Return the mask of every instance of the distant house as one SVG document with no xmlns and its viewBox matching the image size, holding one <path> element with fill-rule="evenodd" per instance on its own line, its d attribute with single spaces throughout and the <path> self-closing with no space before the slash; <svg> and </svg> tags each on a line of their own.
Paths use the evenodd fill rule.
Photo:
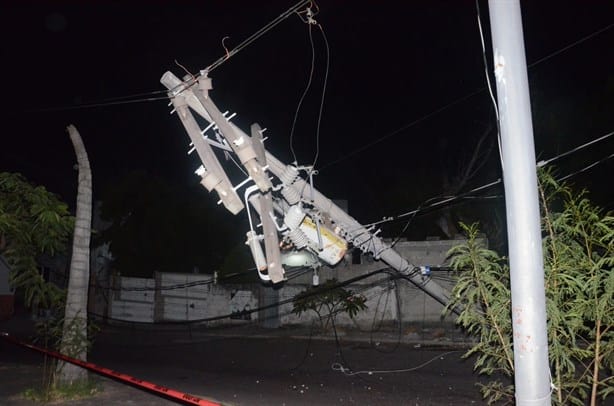
<svg viewBox="0 0 614 406">
<path fill-rule="evenodd" d="M 9 276 L 10 268 L 7 262 L 4 257 L 0 255 L 0 320 L 6 319 L 10 317 L 13 313 L 14 305 L 14 290 L 10 288 L 9 281 Z"/>
</svg>

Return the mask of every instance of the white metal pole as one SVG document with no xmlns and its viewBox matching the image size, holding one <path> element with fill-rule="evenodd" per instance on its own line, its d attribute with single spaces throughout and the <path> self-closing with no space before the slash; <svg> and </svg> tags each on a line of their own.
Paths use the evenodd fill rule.
<svg viewBox="0 0 614 406">
<path fill-rule="evenodd" d="M 515 396 L 517 405 L 551 405 L 551 400 L 543 263 L 539 207 L 532 122 L 521 15 L 519 0 L 489 0 L 489 6 L 500 125 L 510 265 L 514 356 Z"/>
</svg>

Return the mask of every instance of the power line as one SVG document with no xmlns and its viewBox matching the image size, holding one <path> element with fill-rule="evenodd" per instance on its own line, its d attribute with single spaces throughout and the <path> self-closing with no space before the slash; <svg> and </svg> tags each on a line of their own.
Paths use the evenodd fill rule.
<svg viewBox="0 0 614 406">
<path fill-rule="evenodd" d="M 322 170 L 336 164 L 370 148 L 391 137 L 426 120 L 451 107 L 461 103 L 474 96 L 483 92 L 487 88 L 483 87 L 471 93 L 457 99 L 423 116 L 389 133 L 368 143 L 361 147 L 355 149 L 349 153 L 338 158 L 320 167 L 320 170 Z"/>
<path fill-rule="evenodd" d="M 479 0 L 476 0 L 475 2 L 477 14 L 477 19 L 481 43 L 483 61 L 484 67 L 484 71 L 487 84 L 487 88 L 492 102 L 496 118 L 497 130 L 497 137 L 499 154 L 501 166 L 503 172 L 505 168 L 503 159 L 502 146 L 500 126 L 499 109 L 492 88 L 488 67 L 485 44 L 481 21 L 481 16 L 479 4 Z"/>
<path fill-rule="evenodd" d="M 251 314 L 259 311 L 277 307 L 293 302 L 295 298 L 291 297 L 268 305 L 262 306 L 252 309 L 248 309 L 237 312 L 204 318 L 198 319 L 188 320 L 147 322 L 143 321 L 136 321 L 114 318 L 91 312 L 88 312 L 89 315 L 106 320 L 118 321 L 135 324 L 175 325 L 188 325 L 220 320 L 238 316 Z M 334 289 L 340 288 L 381 273 L 386 272 L 389 268 L 385 266 L 380 269 L 375 270 L 346 280 L 321 290 L 315 290 L 305 293 L 301 298 L 308 298 L 314 296 L 320 295 Z"/>
<path fill-rule="evenodd" d="M 336 159 L 321 167 L 320 170 L 327 168 L 366 150 L 375 145 L 414 126 L 468 99 L 487 90 L 486 85 L 468 94 L 438 108 L 427 114 L 381 137 L 369 142 L 363 146 L 355 149 L 347 154 Z M 614 23 L 606 26 L 570 44 L 547 55 L 528 65 L 528 68 L 532 68 L 539 64 L 544 62 L 610 29 L 614 27 Z"/>
<path fill-rule="evenodd" d="M 165 96 L 163 97 L 156 97 L 144 98 L 129 100 L 120 100 L 105 102 L 98 102 L 85 104 L 81 104 L 73 106 L 69 106 L 55 107 L 35 109 L 26 110 L 26 112 L 50 112 L 67 111 L 103 107 L 121 105 L 149 102 L 161 100 L 168 100 L 170 97 Z M 128 98 L 129 96 L 124 97 L 119 97 L 116 99 Z"/>
<path fill-rule="evenodd" d="M 422 205 L 417 208 L 399 215 L 395 216 L 384 217 L 382 220 L 370 223 L 364 225 L 365 228 L 372 227 L 381 224 L 400 220 L 408 216 L 415 216 L 424 211 L 435 208 L 440 209 L 445 207 L 461 199 L 470 198 L 476 193 L 483 191 L 502 183 L 502 179 L 499 178 L 491 182 L 474 188 L 463 193 L 452 196 L 442 198 L 436 202 L 428 205 Z M 536 164 L 537 167 L 542 167 L 555 161 L 596 143 L 614 135 L 613 131 L 586 143 L 546 160 L 541 161 Z M 563 181 L 571 177 L 586 171 L 614 157 L 613 153 L 586 166 L 579 170 L 557 179 L 557 181 Z M 427 200 L 427 202 L 439 198 L 435 197 Z"/>
<path fill-rule="evenodd" d="M 255 41 L 291 15 L 298 12 L 301 8 L 313 2 L 312 0 L 302 0 L 293 6 L 256 32 L 249 37 L 236 47 L 229 51 L 227 49 L 226 54 L 210 65 L 204 70 L 209 73 L 222 64 L 227 60 Z M 127 101 L 122 99 L 155 94 L 167 93 L 167 89 L 162 91 L 155 91 L 131 95 L 122 96 L 106 99 L 102 99 L 92 103 L 69 106 L 26 110 L 29 112 L 49 112 L 64 111 L 111 106 L 138 103 L 169 99 L 168 97 L 146 98 L 136 99 Z"/>
<path fill-rule="evenodd" d="M 531 68 L 538 64 L 543 62 L 566 51 L 571 48 L 592 38 L 614 27 L 614 23 L 612 23 L 578 40 L 573 42 L 566 46 L 554 52 L 539 59 L 528 65 L 528 68 Z"/>
<path fill-rule="evenodd" d="M 581 145 L 563 153 L 546 160 L 539 161 L 537 164 L 538 167 L 542 167 L 555 161 L 559 159 L 567 156 L 578 151 L 598 142 L 608 138 L 614 134 L 614 130 L 598 138 Z"/>
<path fill-rule="evenodd" d="M 321 124 L 323 113 L 324 104 L 329 74 L 330 62 L 330 50 L 327 38 L 321 24 L 317 24 L 319 28 L 323 38 L 325 44 L 326 54 L 326 64 L 325 73 L 320 104 L 318 116 L 317 126 L 316 133 L 316 152 L 312 166 L 312 171 L 313 171 L 317 162 L 319 156 L 320 150 L 320 138 Z"/>
<path fill-rule="evenodd" d="M 225 55 L 224 55 L 207 67 L 204 72 L 208 73 L 212 71 L 243 49 L 251 44 L 291 15 L 297 12 L 303 7 L 313 2 L 310 0 L 302 0 L 290 8 L 256 32 L 230 51 L 227 50 Z"/>
<path fill-rule="evenodd" d="M 321 124 L 323 115 L 323 111 L 329 75 L 330 65 L 330 49 L 327 37 L 321 24 L 314 19 L 315 15 L 320 11 L 318 7 L 314 13 L 310 7 L 307 7 L 304 18 L 300 12 L 297 13 L 303 22 L 308 25 L 309 41 L 311 48 L 311 66 L 307 84 L 302 94 L 295 112 L 290 134 L 290 148 L 294 161 L 298 164 L 298 159 L 294 147 L 294 134 L 300 109 L 312 83 L 315 67 L 315 50 L 312 29 L 312 25 L 317 25 L 323 38 L 326 53 L 324 78 L 322 88 L 316 128 L 316 150 L 312 164 L 308 174 L 310 176 L 315 172 L 315 168 L 320 152 L 320 142 Z"/>
<path fill-rule="evenodd" d="M 312 24 L 307 23 L 308 27 L 308 31 L 310 44 L 311 54 L 311 62 L 309 75 L 307 83 L 303 92 L 300 98 L 295 112 L 294 117 L 291 128 L 290 135 L 290 148 L 294 161 L 298 163 L 298 159 L 294 149 L 294 134 L 300 110 L 302 106 L 304 100 L 311 86 L 313 78 L 315 67 L 315 49 L 313 40 L 312 29 Z"/>
<path fill-rule="evenodd" d="M 190 282 L 154 287 L 126 287 L 104 286 L 97 283 L 91 285 L 99 289 L 106 290 L 126 292 L 139 292 L 162 291 L 168 291 L 215 284 L 220 284 L 239 277 L 251 274 L 257 269 L 255 268 L 250 268 L 248 270 L 216 278 L 213 276 L 208 279 L 204 279 Z M 304 266 L 302 267 L 298 267 L 288 270 L 286 279 L 289 280 L 296 278 L 308 272 L 312 271 L 311 267 Z M 58 272 L 53 272 L 65 278 L 67 276 Z"/>
<path fill-rule="evenodd" d="M 461 199 L 479 198 L 471 195 L 477 192 L 484 190 L 502 183 L 502 179 L 500 178 L 487 184 L 483 185 L 461 194 L 447 198 L 431 205 L 418 208 L 401 214 L 396 216 L 384 217 L 382 220 L 365 225 L 365 227 L 369 227 L 390 222 L 398 221 L 408 216 L 417 216 L 429 209 L 442 209 L 457 203 Z M 593 162 L 590 164 L 578 170 L 556 179 L 559 183 L 579 174 L 587 171 L 613 158 L 614 158 L 614 153 L 612 153 L 603 158 Z M 483 198 L 499 198 L 503 196 L 487 196 Z"/>
<path fill-rule="evenodd" d="M 613 153 L 601 159 L 590 164 L 579 170 L 565 176 L 558 179 L 558 181 L 563 181 L 571 177 L 584 172 L 600 164 L 605 162 L 610 159 L 614 157 L 614 153 Z"/>
<path fill-rule="evenodd" d="M 28 112 L 45 112 L 66 111 L 120 105 L 155 101 L 168 99 L 168 97 L 143 98 L 139 98 L 131 100 L 124 100 L 138 97 L 159 94 L 165 94 L 168 90 L 158 90 L 127 95 L 101 99 L 90 103 L 81 104 L 73 106 L 65 106 L 25 110 Z M 298 10 L 312 2 L 308 0 L 303 0 L 292 7 L 255 33 L 238 46 L 229 51 L 206 69 L 209 73 L 228 59 L 256 40 L 265 33 L 294 13 L 299 13 Z M 451 102 L 416 120 L 364 146 L 353 151 L 349 154 L 325 165 L 320 168 L 320 170 L 331 166 L 360 152 L 429 118 L 486 90 L 485 86 L 469 94 Z M 614 27 L 614 23 L 608 25 L 581 38 L 556 51 L 543 57 L 528 65 L 531 68 L 580 44 Z"/>
<path fill-rule="evenodd" d="M 405 212 L 396 216 L 385 217 L 381 220 L 366 224 L 365 227 L 370 227 L 381 224 L 400 220 L 408 216 L 416 216 L 417 214 L 432 208 L 442 208 L 453 202 L 469 196 L 473 194 L 497 185 L 503 182 L 499 177 L 497 180 L 491 182 L 477 187 L 463 193 L 445 198 L 429 205 L 419 207 L 410 211 Z M 437 197 L 426 200 L 432 200 L 437 199 Z"/>
<path fill-rule="evenodd" d="M 439 359 L 444 359 L 445 356 L 450 355 L 454 353 L 460 352 L 460 350 L 454 350 L 440 354 L 421 364 L 415 367 L 402 369 L 386 370 L 369 370 L 353 371 L 349 368 L 345 367 L 340 363 L 336 362 L 331 365 L 332 370 L 341 372 L 347 376 L 351 376 L 363 374 L 370 375 L 393 373 L 397 373 L 410 372 L 420 369 L 430 364 Z"/>
<path fill-rule="evenodd" d="M 174 290 L 207 285 L 218 283 L 222 283 L 229 280 L 251 274 L 257 269 L 255 268 L 251 268 L 244 271 L 218 277 L 217 279 L 213 276 L 208 279 L 204 279 L 195 281 L 162 286 L 154 287 L 126 287 L 104 286 L 98 283 L 93 283 L 90 285 L 100 289 L 113 291 L 136 292 L 161 291 Z M 50 269 L 50 272 L 66 280 L 67 276 L 65 272 L 61 272 L 56 270 Z M 302 268 L 297 269 L 302 271 Z"/>
</svg>

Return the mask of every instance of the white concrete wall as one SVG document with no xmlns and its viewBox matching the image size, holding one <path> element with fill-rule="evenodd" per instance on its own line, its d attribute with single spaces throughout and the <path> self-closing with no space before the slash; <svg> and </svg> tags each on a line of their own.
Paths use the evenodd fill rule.
<svg viewBox="0 0 614 406">
<path fill-rule="evenodd" d="M 155 284 L 154 279 L 121 277 L 114 280 L 114 287 L 109 304 L 108 314 L 111 319 L 136 322 L 154 322 L 154 304 Z"/>
<path fill-rule="evenodd" d="M 262 289 L 272 289 L 259 284 L 249 285 L 218 285 L 211 283 L 210 276 L 199 274 L 179 274 L 157 273 L 155 279 L 121 278 L 120 286 L 124 288 L 145 287 L 153 289 L 146 291 L 120 291 L 115 294 L 110 304 L 110 317 L 133 321 L 194 321 L 235 313 L 236 317 L 207 322 L 211 324 L 240 323 L 257 320 L 264 312 L 241 314 L 243 310 L 257 309 L 263 301 Z M 389 275 L 381 273 L 353 283 L 343 288 L 364 295 L 367 299 L 367 310 L 358 313 L 354 320 L 342 314 L 337 317 L 336 323 L 341 326 L 354 326 L 363 329 L 370 329 L 381 324 L 394 324 L 400 319 L 407 324 L 415 323 L 424 325 L 453 324 L 453 318 L 442 319 L 443 306 L 410 282 L 399 278 L 395 283 L 388 281 Z M 447 241 L 399 242 L 395 247 L 415 266 L 427 265 L 441 267 L 446 265 L 446 254 L 450 248 L 462 242 L 462 240 Z M 291 300 L 299 293 L 310 287 L 312 282 L 312 272 L 290 280 L 278 290 L 278 300 L 281 304 L 278 310 L 279 323 L 270 323 L 276 325 L 311 324 L 316 316 L 312 311 L 299 316 L 292 313 L 293 305 Z M 350 257 L 333 268 L 322 267 L 319 272 L 320 282 L 335 278 L 341 282 L 384 268 L 385 264 L 365 256 L 362 264 L 351 264 Z M 454 283 L 453 272 L 433 270 L 431 277 L 439 284 L 450 289 Z"/>
<path fill-rule="evenodd" d="M 199 274 L 184 274 L 156 273 L 157 298 L 156 303 L 156 321 L 195 321 L 235 313 L 237 315 L 229 319 L 223 319 L 206 322 L 210 324 L 234 323 L 255 320 L 259 317 L 257 312 L 242 314 L 241 312 L 256 309 L 258 305 L 258 287 L 238 285 L 230 286 L 213 284 L 210 276 Z M 190 286 L 174 289 L 166 289 L 166 288 L 186 284 Z"/>
</svg>

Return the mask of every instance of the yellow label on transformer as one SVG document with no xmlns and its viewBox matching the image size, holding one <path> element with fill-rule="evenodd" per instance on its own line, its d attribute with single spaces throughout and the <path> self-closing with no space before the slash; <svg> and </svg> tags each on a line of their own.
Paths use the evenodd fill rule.
<svg viewBox="0 0 614 406">
<path fill-rule="evenodd" d="M 335 265 L 343 258 L 347 250 L 347 244 L 345 240 L 341 238 L 325 226 L 320 225 L 320 234 L 322 241 L 322 251 L 318 252 L 318 257 L 330 265 Z M 308 238 L 318 244 L 318 231 L 315 223 L 310 217 L 306 216 L 299 228 L 303 231 Z"/>
</svg>

